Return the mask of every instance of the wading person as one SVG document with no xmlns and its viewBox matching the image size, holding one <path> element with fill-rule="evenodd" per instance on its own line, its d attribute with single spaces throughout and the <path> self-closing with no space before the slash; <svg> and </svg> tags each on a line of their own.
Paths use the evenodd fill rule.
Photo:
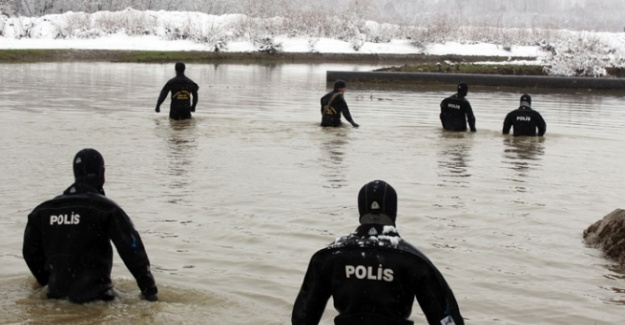
<svg viewBox="0 0 625 325">
<path fill-rule="evenodd" d="M 339 80 L 334 83 L 333 90 L 322 97 L 320 101 L 321 103 L 321 113 L 322 117 L 321 126 L 326 127 L 337 127 L 342 125 L 341 120 L 341 115 L 343 115 L 348 122 L 354 127 L 359 127 L 359 125 L 353 120 L 348 107 L 344 99 L 344 94 L 346 90 L 346 82 Z"/>
<path fill-rule="evenodd" d="M 509 134 L 511 127 L 513 128 L 513 136 L 543 136 L 546 131 L 546 123 L 540 113 L 531 108 L 531 95 L 525 94 L 520 97 L 520 106 L 519 108 L 508 113 L 504 120 L 503 127 L 503 134 Z"/>
<path fill-rule="evenodd" d="M 103 188 L 105 180 L 105 170 L 103 158 L 99 152 L 93 149 L 83 149 L 76 154 L 73 161 L 73 167 L 75 182 L 60 195 L 39 205 L 29 214 L 24 236 L 23 249 L 23 256 L 27 265 L 39 284 L 43 286 L 47 285 L 47 297 L 55 299 L 68 299 L 72 302 L 83 303 L 98 300 L 110 301 L 116 297 L 111 279 L 113 256 L 112 241 L 126 266 L 134 277 L 144 299 L 151 301 L 157 301 L 157 289 L 154 278 L 150 270 L 150 263 L 141 238 L 126 213 L 114 202 L 106 197 Z"/>
<path fill-rule="evenodd" d="M 292 312 L 292 324 L 298 325 L 319 323 L 328 300 L 332 296 L 338 315 L 333 321 L 338 325 L 366 324 L 385 325 L 414 324 L 409 319 L 415 296 L 430 325 L 463 325 L 464 321 L 452 291 L 439 271 L 425 255 L 400 237 L 395 227 L 397 207 L 397 198 L 395 190 L 383 181 L 375 180 L 362 187 L 358 195 L 358 208 L 360 216 L 360 225 L 354 233 L 340 238 L 314 254 L 311 259 Z"/>
<path fill-rule="evenodd" d="M 468 91 L 468 84 L 462 82 L 457 85 L 457 93 L 444 99 L 440 104 L 441 111 L 440 114 L 440 119 L 444 130 L 453 131 L 467 131 L 467 123 L 472 133 L 477 131 L 475 125 L 476 120 L 469 102 L 466 98 Z"/>
<path fill-rule="evenodd" d="M 168 81 L 161 90 L 156 106 L 155 111 L 160 113 L 160 107 L 167 97 L 170 92 L 171 94 L 171 100 L 169 116 L 172 119 L 178 120 L 189 119 L 192 117 L 191 112 L 195 112 L 196 106 L 198 102 L 198 92 L 199 86 L 185 75 L 185 69 L 186 67 L 184 63 L 179 62 L 175 64 L 176 76 Z"/>
</svg>

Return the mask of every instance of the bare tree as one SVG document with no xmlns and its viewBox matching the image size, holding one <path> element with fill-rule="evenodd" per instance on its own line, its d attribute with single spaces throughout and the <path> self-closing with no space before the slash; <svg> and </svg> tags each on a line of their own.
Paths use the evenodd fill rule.
<svg viewBox="0 0 625 325">
<path fill-rule="evenodd" d="M 6 14 L 34 16 L 71 11 L 92 13 L 98 11 L 114 11 L 123 10 L 130 7 L 141 11 L 150 10 L 195 11 L 218 15 L 233 13 L 245 14 L 251 17 L 270 17 L 281 16 L 285 18 L 319 16 L 342 17 L 358 17 L 359 19 L 415 26 L 426 26 L 436 17 L 451 17 L 469 25 L 480 26 L 532 28 L 546 27 L 561 29 L 622 31 L 625 24 L 625 0 L 518 0 L 514 1 L 502 0 L 354 0 L 346 1 L 322 0 L 160 0 L 0 0 L 0 10 Z"/>
</svg>

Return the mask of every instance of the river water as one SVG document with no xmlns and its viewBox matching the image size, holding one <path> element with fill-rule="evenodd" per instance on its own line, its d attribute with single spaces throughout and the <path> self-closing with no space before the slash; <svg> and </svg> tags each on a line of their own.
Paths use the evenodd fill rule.
<svg viewBox="0 0 625 325">
<path fill-rule="evenodd" d="M 623 324 L 625 320 L 625 272 L 595 249 L 584 246 L 582 230 L 623 204 L 625 115 L 623 94 L 567 91 L 530 90 L 534 106 L 549 123 L 545 138 L 516 139 L 500 135 L 504 114 L 517 107 L 522 90 L 470 89 L 469 96 L 477 118 L 477 134 L 442 133 L 438 116 L 438 103 L 455 90 L 453 86 L 422 90 L 379 90 L 351 84 L 345 97 L 360 128 L 320 129 L 319 98 L 327 91 L 326 70 L 368 71 L 376 67 L 333 64 L 234 65 L 188 64 L 186 74 L 200 85 L 200 101 L 193 121 L 171 122 L 167 115 L 169 99 L 159 115 L 153 111 L 160 88 L 174 73 L 172 64 L 39 63 L 0 65 L 0 169 L 0 205 L 6 213 L 0 222 L 0 324 L 286 324 L 311 254 L 339 236 L 352 232 L 357 226 L 357 191 L 368 181 L 382 178 L 394 186 L 399 196 L 398 230 L 403 237 L 426 253 L 445 276 L 455 294 L 467 324 Z M 71 157 L 85 147 L 97 148 L 104 156 L 107 166 L 106 193 L 130 214 L 146 245 L 161 294 L 159 304 L 138 300 L 138 288 L 117 255 L 112 278 L 120 295 L 119 301 L 78 306 L 62 301 L 47 301 L 20 256 L 26 215 L 39 203 L 60 193 L 72 182 Z M 330 300 L 321 324 L 331 324 L 335 313 Z M 411 316 L 417 325 L 426 323 L 416 302 Z"/>
</svg>

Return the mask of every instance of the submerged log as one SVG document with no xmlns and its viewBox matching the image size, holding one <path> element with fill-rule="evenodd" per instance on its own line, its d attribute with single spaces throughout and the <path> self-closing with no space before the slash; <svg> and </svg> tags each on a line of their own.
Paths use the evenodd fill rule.
<svg viewBox="0 0 625 325">
<path fill-rule="evenodd" d="M 583 233 L 583 237 L 586 243 L 591 247 L 602 249 L 602 250 L 607 257 L 616 261 L 621 265 L 625 267 L 625 210 L 617 209 L 607 215 L 602 219 L 589 226 Z"/>
</svg>

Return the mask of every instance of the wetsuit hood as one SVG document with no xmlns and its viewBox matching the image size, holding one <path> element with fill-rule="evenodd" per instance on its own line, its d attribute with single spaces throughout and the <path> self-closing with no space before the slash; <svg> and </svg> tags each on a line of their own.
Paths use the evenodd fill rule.
<svg viewBox="0 0 625 325">
<path fill-rule="evenodd" d="M 468 86 L 466 83 L 462 82 L 458 84 L 457 89 L 457 93 L 458 97 L 463 98 L 468 94 Z"/>
<path fill-rule="evenodd" d="M 180 75 L 184 75 L 185 69 L 186 69 L 186 65 L 185 64 L 181 62 L 177 62 L 175 65 L 175 69 L 176 73 Z"/>
<path fill-rule="evenodd" d="M 359 220 L 361 224 L 370 224 L 395 225 L 397 209 L 397 196 L 396 192 L 392 186 L 381 180 L 375 180 L 361 187 L 358 197 L 358 203 L 360 218 Z"/>
<path fill-rule="evenodd" d="M 102 190 L 105 180 L 105 164 L 102 155 L 97 150 L 88 148 L 80 151 L 75 155 L 73 162 L 73 170 L 76 183 L 85 183 L 95 188 L 99 191 L 104 192 Z"/>
<path fill-rule="evenodd" d="M 334 84 L 333 89 L 334 91 L 338 91 L 339 89 L 346 88 L 346 82 L 342 80 L 337 80 Z"/>
<path fill-rule="evenodd" d="M 531 106 L 531 96 L 527 94 L 523 94 L 520 99 L 520 105 L 521 107 L 525 107 L 530 108 Z"/>
</svg>

